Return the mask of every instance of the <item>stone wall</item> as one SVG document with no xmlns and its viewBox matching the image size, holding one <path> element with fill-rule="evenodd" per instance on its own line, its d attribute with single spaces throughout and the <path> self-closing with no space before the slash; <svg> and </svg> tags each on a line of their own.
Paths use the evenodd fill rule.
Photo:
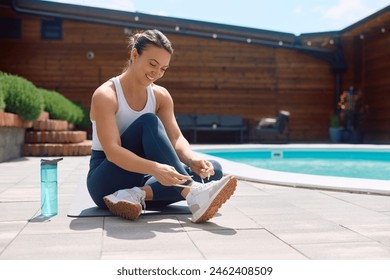
<svg viewBox="0 0 390 280">
<path fill-rule="evenodd" d="M 0 162 L 2 162 L 10 160 L 21 157 L 22 153 L 23 143 L 24 145 L 25 128 L 21 127 L 0 127 Z"/>
</svg>

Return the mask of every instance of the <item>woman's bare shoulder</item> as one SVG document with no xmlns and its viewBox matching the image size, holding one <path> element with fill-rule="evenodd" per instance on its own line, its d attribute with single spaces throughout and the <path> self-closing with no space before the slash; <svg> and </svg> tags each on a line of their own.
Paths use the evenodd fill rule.
<svg viewBox="0 0 390 280">
<path fill-rule="evenodd" d="M 170 94 L 168 90 L 165 87 L 154 84 L 153 83 L 152 87 L 154 94 L 157 100 L 162 101 L 166 100 L 170 100 L 172 99 Z"/>
<path fill-rule="evenodd" d="M 161 86 L 154 84 L 152 86 L 153 90 L 156 100 L 157 105 L 156 106 L 156 110 L 157 114 L 160 114 L 164 112 L 171 112 L 173 111 L 174 103 L 172 98 L 168 90 L 165 88 Z"/>
<path fill-rule="evenodd" d="M 116 96 L 114 86 L 112 82 L 111 81 L 107 81 L 98 87 L 95 91 L 92 96 L 92 100 L 100 102 L 100 101 L 105 102 L 109 101 L 110 100 L 114 101 L 116 100 Z"/>
<path fill-rule="evenodd" d="M 96 120 L 97 115 L 96 114 L 97 112 L 101 112 L 98 114 L 113 113 L 113 115 L 116 111 L 117 106 L 117 102 L 115 90 L 112 82 L 108 81 L 99 86 L 92 95 L 91 106 L 91 111 L 90 113 L 91 119 Z"/>
</svg>

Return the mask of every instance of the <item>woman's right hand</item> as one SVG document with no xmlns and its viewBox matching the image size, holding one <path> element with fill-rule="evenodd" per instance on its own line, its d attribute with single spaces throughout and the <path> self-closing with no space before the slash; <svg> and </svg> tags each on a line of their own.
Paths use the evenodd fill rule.
<svg viewBox="0 0 390 280">
<path fill-rule="evenodd" d="M 156 178 L 156 180 L 165 186 L 171 186 L 179 184 L 180 185 L 184 184 L 186 181 L 191 180 L 191 176 L 187 175 L 183 175 L 178 172 L 177 172 L 175 168 L 169 165 L 165 164 L 160 164 L 158 163 L 155 171 L 151 175 Z"/>
</svg>

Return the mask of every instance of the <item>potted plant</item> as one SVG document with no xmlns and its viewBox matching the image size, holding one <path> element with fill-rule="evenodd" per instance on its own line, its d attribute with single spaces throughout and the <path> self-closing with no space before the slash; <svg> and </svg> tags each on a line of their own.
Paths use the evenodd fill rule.
<svg viewBox="0 0 390 280">
<path fill-rule="evenodd" d="M 342 132 L 342 128 L 340 127 L 340 123 L 339 116 L 335 114 L 331 116 L 330 121 L 329 133 L 330 139 L 332 143 L 340 143 L 341 141 Z"/>
</svg>

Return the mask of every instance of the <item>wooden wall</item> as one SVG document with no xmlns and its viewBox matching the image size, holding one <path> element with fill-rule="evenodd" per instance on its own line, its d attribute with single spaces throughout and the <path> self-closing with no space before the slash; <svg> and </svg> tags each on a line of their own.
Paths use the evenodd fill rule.
<svg viewBox="0 0 390 280">
<path fill-rule="evenodd" d="M 335 89 L 335 77 L 328 63 L 293 49 L 255 45 L 194 37 L 167 33 L 175 49 L 168 72 L 159 82 L 171 92 L 175 102 L 176 113 L 216 114 L 241 114 L 252 127 L 257 118 L 274 116 L 278 110 L 287 110 L 291 112 L 290 128 L 292 142 L 307 141 L 328 141 L 328 131 L 329 117 L 334 111 Z M 22 19 L 22 39 L 0 41 L 0 70 L 25 77 L 41 87 L 56 90 L 73 100 L 80 102 L 88 107 L 92 93 L 102 82 L 120 73 L 127 59 L 126 38 L 122 27 L 67 20 L 63 20 L 63 39 L 58 41 L 40 40 L 40 17 L 26 14 L 17 14 L 5 6 L 0 6 L 0 17 L 16 17 Z M 389 82 L 371 80 L 377 70 L 386 70 L 388 76 L 390 64 L 385 62 L 383 66 L 377 66 L 376 62 L 380 62 L 389 55 L 388 47 L 382 55 L 375 54 L 376 47 L 389 44 L 388 35 L 386 39 L 364 44 L 364 67 L 363 74 L 365 89 L 370 92 L 369 103 L 380 108 L 370 119 L 384 121 L 389 113 L 390 97 L 385 96 L 389 88 Z M 94 60 L 87 60 L 86 53 L 93 50 L 95 56 Z M 354 80 L 353 75 L 348 72 L 345 83 Z"/>
<path fill-rule="evenodd" d="M 175 44 L 175 52 L 171 67 L 161 83 L 169 89 L 176 102 L 176 111 L 180 113 L 191 113 L 204 114 L 213 112 L 220 114 L 241 114 L 253 125 L 255 118 L 274 116 L 278 110 L 287 110 L 291 112 L 291 138 L 304 140 L 327 138 L 328 117 L 332 110 L 332 104 L 334 92 L 334 79 L 328 64 L 306 55 L 293 50 L 194 38 L 181 38 L 177 36 L 169 36 Z"/>
<path fill-rule="evenodd" d="M 348 69 L 344 76 L 343 86 L 346 89 L 352 85 L 355 89 L 362 89 L 364 96 L 364 100 L 368 107 L 368 111 L 365 118 L 365 139 L 370 142 L 380 143 L 384 142 L 388 143 L 390 140 L 390 38 L 390 13 L 388 13 L 377 17 L 365 24 L 359 25 L 344 33 L 343 39 L 343 43 L 345 47 L 345 55 L 348 61 L 349 65 Z"/>
</svg>

